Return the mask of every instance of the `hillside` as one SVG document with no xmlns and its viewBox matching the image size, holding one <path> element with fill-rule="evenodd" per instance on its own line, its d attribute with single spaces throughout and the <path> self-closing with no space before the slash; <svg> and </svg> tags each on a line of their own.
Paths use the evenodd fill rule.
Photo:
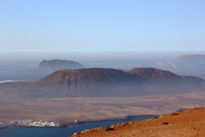
<svg viewBox="0 0 205 137">
<path fill-rule="evenodd" d="M 92 84 L 115 84 L 123 82 L 137 82 L 146 81 L 141 76 L 133 75 L 119 70 L 111 69 L 95 68 L 91 68 L 89 69 L 83 69 L 73 70 L 69 69 L 61 70 L 57 71 L 46 77 L 42 79 L 35 83 L 35 85 L 39 86 L 43 86 L 45 85 L 47 86 L 55 84 L 60 84 L 63 86 L 64 84 L 68 86 L 68 87 L 81 88 L 89 86 L 92 86 Z"/>
<path fill-rule="evenodd" d="M 157 118 L 149 119 L 151 120 L 140 121 L 130 122 L 113 125 L 109 127 L 104 127 L 91 130 L 82 131 L 81 133 L 73 133 L 75 134 L 71 137 L 204 137 L 205 133 L 205 125 L 204 127 L 205 119 L 205 108 L 197 108 L 193 109 L 180 112 L 176 112 L 168 115 L 161 116 Z"/>
<path fill-rule="evenodd" d="M 198 77 L 188 76 L 186 76 L 178 75 L 166 70 L 163 70 L 155 68 L 135 68 L 131 69 L 126 71 L 126 72 L 140 76 L 155 83 L 157 82 L 160 83 L 166 83 L 166 82 L 170 83 L 174 83 L 187 84 L 187 83 L 196 84 L 196 85 L 204 82 L 204 80 Z"/>
<path fill-rule="evenodd" d="M 37 89 L 40 91 L 47 92 L 48 88 L 50 92 L 61 92 L 62 94 L 86 96 L 97 96 L 95 95 L 99 96 L 120 95 L 120 94 L 127 95 L 126 90 L 128 90 L 135 87 L 141 87 L 145 84 L 151 83 L 143 78 L 143 77 L 135 75 L 118 70 L 114 69 L 96 68 L 90 68 L 86 69 L 82 69 L 74 70 L 69 69 L 61 70 L 57 71 L 46 77 L 34 83 L 30 88 L 34 90 Z"/>
<path fill-rule="evenodd" d="M 70 96 L 128 96 L 149 94 L 168 93 L 188 92 L 195 90 L 201 90 L 204 86 L 205 81 L 201 78 L 195 77 L 182 76 L 174 74 L 170 72 L 152 68 L 136 68 L 129 70 L 125 72 L 120 70 L 113 69 L 97 68 L 89 68 L 85 69 L 70 70 L 72 69 L 59 70 L 40 80 L 33 83 L 28 89 L 30 91 L 34 91 L 34 93 L 39 93 L 47 95 L 52 95 L 57 96 L 55 95 Z"/>
</svg>

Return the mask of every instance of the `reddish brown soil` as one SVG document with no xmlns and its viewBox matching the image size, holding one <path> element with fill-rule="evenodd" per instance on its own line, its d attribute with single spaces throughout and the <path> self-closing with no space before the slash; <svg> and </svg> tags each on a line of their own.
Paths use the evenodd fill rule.
<svg viewBox="0 0 205 137">
<path fill-rule="evenodd" d="M 158 118 L 154 118 L 149 120 L 132 122 L 124 123 L 115 125 L 108 127 L 99 128 L 91 130 L 87 130 L 80 133 L 81 134 L 74 133 L 76 134 L 72 136 L 74 137 L 204 137 L 205 135 L 205 108 L 194 108 L 196 109 L 186 110 L 187 111 L 173 113 L 169 115 L 165 115 Z"/>
</svg>

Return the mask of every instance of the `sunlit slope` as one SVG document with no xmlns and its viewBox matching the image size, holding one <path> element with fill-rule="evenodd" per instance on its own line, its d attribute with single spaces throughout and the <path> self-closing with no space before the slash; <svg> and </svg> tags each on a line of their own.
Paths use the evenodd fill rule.
<svg viewBox="0 0 205 137">
<path fill-rule="evenodd" d="M 82 131 L 81 133 L 76 133 L 72 136 L 75 137 L 204 137 L 205 133 L 205 116 L 204 118 L 205 112 L 205 108 L 197 108 L 189 110 L 188 110 L 181 112 L 177 112 L 167 115 L 162 116 L 148 120 L 124 123 L 113 125 L 109 127 L 104 127 L 91 130 Z"/>
</svg>

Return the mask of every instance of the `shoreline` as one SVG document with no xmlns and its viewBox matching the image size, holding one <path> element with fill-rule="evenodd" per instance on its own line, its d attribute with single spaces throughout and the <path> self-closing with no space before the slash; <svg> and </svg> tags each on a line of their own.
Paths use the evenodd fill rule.
<svg viewBox="0 0 205 137">
<path fill-rule="evenodd" d="M 150 116 L 154 116 L 158 117 L 161 116 L 156 114 L 154 115 L 132 115 L 121 118 L 109 118 L 111 119 L 107 118 L 109 119 L 99 120 L 95 120 L 83 121 L 79 121 L 77 124 L 82 124 L 88 122 L 97 122 L 110 121 L 116 121 L 120 120 L 118 121 L 123 120 L 132 120 L 132 118 L 137 117 Z M 75 125 L 76 125 L 76 124 L 72 124 Z M 67 125 L 69 125 L 68 123 Z"/>
<path fill-rule="evenodd" d="M 136 117 L 142 117 L 149 116 L 153 118 L 154 117 L 158 117 L 161 115 L 129 115 L 131 116 L 127 116 L 123 118 L 113 118 L 101 120 L 96 120 L 80 121 L 74 121 L 69 123 L 61 124 L 57 122 L 51 121 L 47 122 L 49 121 L 41 121 L 43 120 L 35 121 L 30 119 L 24 120 L 13 120 L 9 122 L 0 122 L 0 130 L 5 128 L 14 127 L 31 128 L 66 128 L 68 126 L 75 125 L 79 125 L 90 122 L 96 122 L 113 121 L 130 120 L 130 121 Z M 43 123 L 47 123 L 47 125 L 42 125 L 44 124 L 38 125 L 33 125 L 29 122 L 35 122 L 39 123 L 39 122 Z M 26 121 L 30 123 L 26 123 L 20 124 L 23 122 L 25 122 Z M 15 122 L 19 122 L 20 123 L 15 123 Z M 1 124 L 4 123 L 3 125 Z"/>
<path fill-rule="evenodd" d="M 57 127 L 60 127 L 60 124 L 56 122 L 50 121 L 43 121 L 41 120 L 37 121 L 30 119 L 27 119 L 23 120 L 14 120 L 7 122 L 0 122 L 0 129 L 14 126 L 19 127 L 46 127 L 50 128 L 55 127 L 53 128 Z"/>
</svg>

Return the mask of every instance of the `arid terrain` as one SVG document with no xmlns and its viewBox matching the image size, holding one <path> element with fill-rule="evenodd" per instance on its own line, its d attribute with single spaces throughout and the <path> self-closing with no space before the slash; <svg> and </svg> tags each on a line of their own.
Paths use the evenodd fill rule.
<svg viewBox="0 0 205 137">
<path fill-rule="evenodd" d="M 123 123 L 118 124 L 110 126 L 111 127 L 103 127 L 91 130 L 87 130 L 83 131 L 80 133 L 74 133 L 73 137 L 204 137 L 205 133 L 205 108 L 194 108 L 194 109 L 182 111 L 183 112 L 175 112 L 168 115 L 165 115 L 151 119 L 143 121 L 139 121 Z"/>
<path fill-rule="evenodd" d="M 205 17 L 205 0 L 86 0 L 0 0 L 0 117 L 0 137 L 66 137 L 70 136 L 77 137 L 205 137 Z M 118 124 L 121 122 L 130 122 L 123 124 Z M 142 122 L 132 122 L 137 120 Z"/>
<path fill-rule="evenodd" d="M 204 90 L 205 80 L 197 77 L 184 76 L 178 75 L 168 71 L 151 68 L 136 68 L 125 71 L 114 69 L 92 68 L 87 69 L 81 69 L 75 70 L 69 69 L 57 71 L 37 81 L 25 81 L 2 83 L 0 85 L 0 122 L 4 121 L 33 119 L 32 120 L 54 121 L 63 124 L 67 124 L 72 123 L 76 120 L 81 121 L 91 121 L 109 119 L 118 119 L 133 115 L 148 115 L 165 114 L 176 111 L 179 109 L 189 108 L 205 106 L 205 94 Z"/>
<path fill-rule="evenodd" d="M 31 126 L 44 127 L 48 126 L 57 127 L 77 122 L 94 121 L 113 119 L 123 119 L 129 116 L 144 115 L 164 115 L 181 110 L 205 106 L 205 80 L 202 78 L 191 76 L 178 75 L 169 71 L 155 68 L 134 68 L 127 70 L 123 70 L 108 68 L 85 68 L 83 69 L 68 69 L 58 70 L 39 80 L 17 81 L 4 82 L 0 83 L 0 128 L 3 128 L 11 126 Z M 133 137 L 137 136 L 156 137 L 160 135 L 164 135 L 172 137 L 175 136 L 172 132 L 176 133 L 180 137 L 187 131 L 187 135 L 193 136 L 198 134 L 198 131 L 195 131 L 195 125 L 198 121 L 193 118 L 194 128 L 192 124 L 187 128 L 183 122 L 177 124 L 175 129 L 174 121 L 165 120 L 163 121 L 156 122 L 157 128 L 154 126 L 155 122 L 141 125 L 137 122 L 132 123 L 125 126 L 120 125 L 107 128 L 101 128 L 94 132 L 90 132 L 90 130 L 84 131 L 83 134 L 74 134 L 76 135 L 88 137 L 99 137 L 109 136 L 112 137 Z M 140 128 L 136 130 L 136 125 L 140 127 Z M 170 125 L 170 129 L 166 128 Z M 109 134 L 113 132 L 115 134 Z"/>
<path fill-rule="evenodd" d="M 58 122 L 62 124 L 67 124 L 72 123 L 76 120 L 83 121 L 90 121 L 109 119 L 114 119 L 123 118 L 127 116 L 133 115 L 166 114 L 176 111 L 179 109 L 190 108 L 196 107 L 205 106 L 205 93 L 186 93 L 184 94 L 160 95 L 132 97 L 104 97 L 82 98 L 78 97 L 74 98 L 67 97 L 63 98 L 50 98 L 28 99 L 16 97 L 4 98 L 0 98 L 0 121 L 22 120 L 26 119 L 41 120 L 54 121 Z"/>
</svg>

